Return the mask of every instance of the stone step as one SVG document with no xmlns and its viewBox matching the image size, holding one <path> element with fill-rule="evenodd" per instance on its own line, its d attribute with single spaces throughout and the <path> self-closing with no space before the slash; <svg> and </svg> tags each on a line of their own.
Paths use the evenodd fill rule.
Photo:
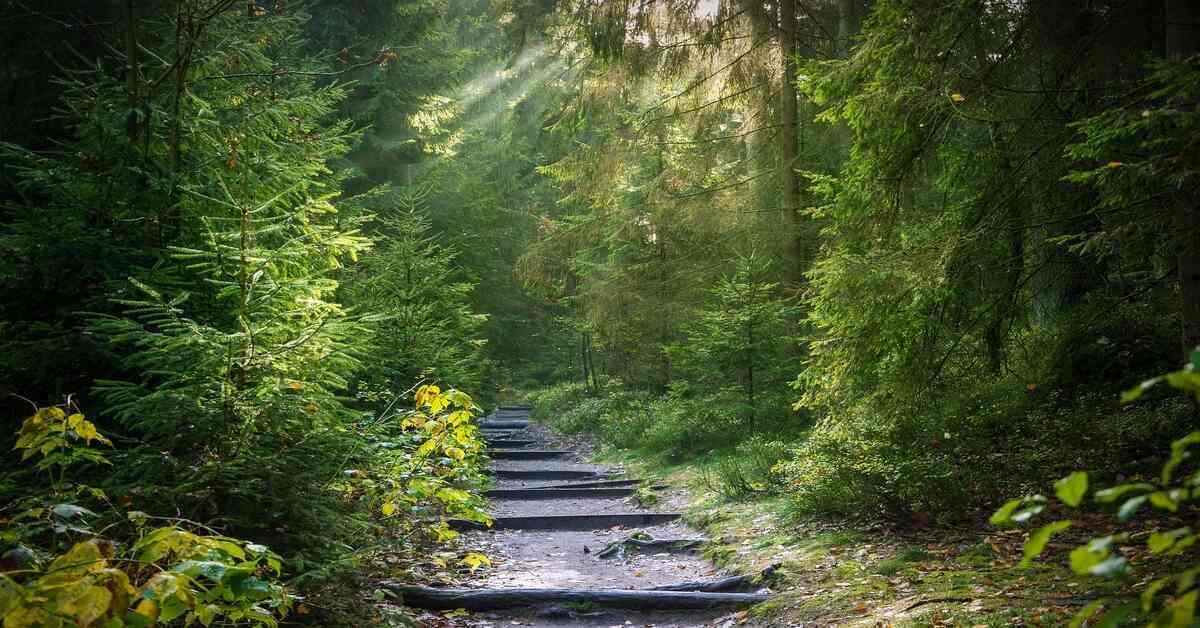
<svg viewBox="0 0 1200 628">
<path fill-rule="evenodd" d="M 451 528 L 457 530 L 570 530 L 574 531 L 595 530 L 616 527 L 644 527 L 664 524 L 680 519 L 680 513 L 614 513 L 610 514 L 578 515 L 516 516 L 494 518 L 491 528 L 473 521 L 454 519 L 447 521 Z"/>
<path fill-rule="evenodd" d="M 612 475 L 593 471 L 574 470 L 566 469 L 559 470 L 551 469 L 527 470 L 499 469 L 488 468 L 486 472 L 496 478 L 501 479 L 529 481 L 544 480 L 604 480 Z"/>
<path fill-rule="evenodd" d="M 527 420 L 496 420 L 486 419 L 478 423 L 478 427 L 484 430 L 518 430 L 527 428 L 531 422 Z"/>
<path fill-rule="evenodd" d="M 600 480 L 588 482 L 570 483 L 538 487 L 542 489 L 562 489 L 585 488 L 613 488 L 635 486 L 643 482 L 639 479 L 617 479 L 613 480 Z M 655 489 L 660 488 L 655 485 Z"/>
<path fill-rule="evenodd" d="M 637 490 L 633 488 L 559 488 L 555 489 L 539 488 L 520 488 L 518 489 L 493 489 L 485 492 L 485 497 L 492 499 L 538 500 L 591 498 L 602 499 L 620 498 L 632 495 Z"/>
<path fill-rule="evenodd" d="M 498 449 L 512 449 L 526 447 L 535 444 L 536 441 L 530 440 L 506 439 L 494 439 L 496 440 L 487 439 L 487 444 L 491 447 Z"/>
<path fill-rule="evenodd" d="M 486 452 L 492 459 L 501 460 L 543 460 L 563 458 L 575 454 L 571 451 L 553 450 L 532 450 L 510 449 L 497 449 Z"/>
</svg>

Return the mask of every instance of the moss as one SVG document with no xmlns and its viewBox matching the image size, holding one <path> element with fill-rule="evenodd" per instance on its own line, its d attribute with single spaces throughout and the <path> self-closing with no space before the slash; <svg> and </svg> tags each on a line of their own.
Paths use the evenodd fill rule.
<svg viewBox="0 0 1200 628">
<path fill-rule="evenodd" d="M 871 529 L 858 529 L 850 522 L 790 517 L 787 497 L 763 495 L 741 500 L 724 499 L 705 485 L 698 466 L 712 463 L 711 459 L 668 467 L 659 461 L 621 457 L 632 475 L 688 489 L 694 501 L 685 511 L 685 522 L 704 531 L 713 541 L 704 547 L 704 555 L 718 566 L 743 573 L 754 573 L 769 565 L 781 565 L 770 585 L 778 595 L 750 611 L 764 626 L 806 624 L 865 626 L 884 625 L 905 626 L 958 625 L 1008 626 L 1017 623 L 1029 625 L 1064 625 L 1079 605 L 1075 600 L 1116 592 L 1121 585 L 1074 577 L 1063 565 L 1042 563 L 1031 569 L 1012 568 L 1020 556 L 1020 544 L 1009 538 L 943 543 L 943 536 L 978 533 L 977 527 L 927 532 L 920 542 Z M 1067 599 L 1057 607 L 1051 600 Z"/>
</svg>

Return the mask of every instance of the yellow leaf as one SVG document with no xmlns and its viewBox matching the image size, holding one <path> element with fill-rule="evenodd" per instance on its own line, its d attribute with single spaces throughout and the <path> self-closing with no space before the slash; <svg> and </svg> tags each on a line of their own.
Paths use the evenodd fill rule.
<svg viewBox="0 0 1200 628">
<path fill-rule="evenodd" d="M 158 616 L 158 606 L 155 601 L 148 599 L 142 599 L 137 605 L 134 610 L 134 612 L 148 618 L 153 622 L 157 620 Z"/>
<path fill-rule="evenodd" d="M 488 557 L 482 554 L 474 552 L 468 552 L 463 558 L 459 560 L 459 564 L 468 566 L 471 571 L 475 571 L 481 566 L 492 566 L 492 563 Z"/>
<path fill-rule="evenodd" d="M 456 460 L 461 461 L 465 458 L 465 452 L 461 448 L 455 447 L 448 447 L 444 450 L 446 455 L 446 456 Z"/>
<path fill-rule="evenodd" d="M 438 396 L 429 401 L 430 412 L 436 414 L 441 412 L 447 408 L 449 404 L 449 400 L 444 396 Z"/>
<path fill-rule="evenodd" d="M 437 442 L 433 440 L 429 440 L 424 443 L 416 450 L 415 455 L 419 457 L 425 456 L 432 452 L 437 446 Z"/>
<path fill-rule="evenodd" d="M 85 420 L 79 427 L 75 429 L 75 432 L 89 444 L 93 440 L 100 438 L 100 436 L 94 424 Z"/>
<path fill-rule="evenodd" d="M 439 387 L 432 385 L 422 385 L 417 391 L 414 397 L 416 407 L 426 406 L 432 398 L 437 397 L 441 392 Z"/>
<path fill-rule="evenodd" d="M 82 575 L 86 573 L 103 569 L 107 566 L 102 550 L 95 540 L 77 543 L 66 553 L 61 555 L 54 560 L 47 571 L 60 576 Z"/>
<path fill-rule="evenodd" d="M 1123 162 L 1118 161 L 1113 161 L 1107 162 L 1106 167 L 1110 169 L 1114 169 L 1119 168 L 1123 166 Z"/>
<path fill-rule="evenodd" d="M 391 516 L 396 512 L 397 508 L 395 503 L 390 501 L 383 504 L 381 511 L 384 516 Z"/>
<path fill-rule="evenodd" d="M 112 593 L 105 587 L 86 585 L 77 594 L 69 595 L 63 600 L 60 593 L 60 599 L 57 610 L 61 614 L 73 618 L 79 626 L 88 626 L 104 615 L 108 610 L 113 598 Z"/>
<path fill-rule="evenodd" d="M 950 95 L 950 99 L 956 103 L 964 102 L 967 99 L 960 93 L 955 92 Z"/>
</svg>

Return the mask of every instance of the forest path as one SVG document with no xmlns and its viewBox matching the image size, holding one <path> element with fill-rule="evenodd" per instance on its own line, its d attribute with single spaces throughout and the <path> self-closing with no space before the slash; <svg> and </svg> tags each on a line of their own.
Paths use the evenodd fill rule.
<svg viewBox="0 0 1200 628">
<path fill-rule="evenodd" d="M 542 426 L 530 422 L 527 407 L 502 407 L 480 422 L 486 439 L 505 448 L 490 447 L 495 487 L 489 494 L 494 526 L 484 531 L 462 522 L 464 546 L 487 554 L 494 562 L 452 600 L 442 599 L 448 591 L 428 589 L 429 601 L 411 591 L 403 596 L 410 606 L 451 609 L 464 605 L 516 604 L 519 597 L 523 605 L 504 609 L 478 609 L 473 615 L 453 618 L 447 625 L 481 628 L 518 625 L 545 628 L 631 626 L 670 628 L 735 625 L 746 616 L 738 610 L 766 596 L 756 585 L 723 576 L 692 547 L 666 546 L 634 547 L 615 556 L 601 557 L 606 547 L 640 533 L 653 539 L 703 541 L 703 537 L 680 521 L 677 513 L 659 512 L 640 506 L 632 495 L 638 488 L 636 479 L 625 477 L 622 469 L 586 463 L 586 447 L 566 442 Z M 718 593 L 698 591 L 717 582 Z M 674 592 L 646 590 L 676 585 Z"/>
</svg>

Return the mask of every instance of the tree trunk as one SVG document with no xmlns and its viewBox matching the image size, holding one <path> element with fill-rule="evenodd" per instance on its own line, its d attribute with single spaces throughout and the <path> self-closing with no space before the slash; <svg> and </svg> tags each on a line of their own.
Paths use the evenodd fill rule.
<svg viewBox="0 0 1200 628">
<path fill-rule="evenodd" d="M 472 611 L 485 611 L 534 606 L 575 604 L 646 610 L 695 609 L 749 606 L 767 601 L 771 596 L 763 594 L 686 592 L 654 590 L 576 589 L 444 589 L 383 583 L 384 588 L 400 595 L 405 606 L 438 610 L 466 609 Z"/>
<path fill-rule="evenodd" d="M 798 283 L 803 277 L 806 256 L 800 212 L 799 181 L 796 173 L 798 126 L 798 110 L 796 84 L 796 0 L 782 0 L 780 4 L 780 49 L 783 65 L 783 73 L 781 81 L 781 159 L 779 169 L 779 183 L 781 187 L 782 210 L 791 226 L 790 255 L 788 274 Z"/>
<path fill-rule="evenodd" d="M 859 0 L 838 0 L 838 30 L 837 35 L 838 39 L 836 48 L 839 56 L 844 58 L 849 56 L 852 45 L 852 38 L 858 34 L 860 20 L 859 15 Z"/>
<path fill-rule="evenodd" d="M 135 0 L 126 0 L 126 31 L 125 36 L 126 54 L 126 84 L 131 110 L 139 104 L 139 93 L 137 73 L 138 69 L 138 55 L 135 8 Z M 135 134 L 131 134 L 131 139 L 136 139 Z"/>
<path fill-rule="evenodd" d="M 1171 211 L 1178 238 L 1177 262 L 1179 275 L 1181 299 L 1181 342 L 1185 361 L 1189 358 L 1192 351 L 1200 345 L 1200 209 L 1196 204 L 1196 199 L 1192 190 L 1178 189 L 1170 196 Z M 1168 59 L 1181 60 L 1196 54 L 1200 48 L 1200 9 L 1195 0 L 1165 0 L 1165 48 Z"/>
<path fill-rule="evenodd" d="M 770 177 L 758 176 L 769 168 L 771 151 L 769 128 L 775 124 L 770 105 L 771 91 L 771 80 L 767 65 L 762 60 L 764 55 L 749 54 L 744 61 L 751 67 L 747 73 L 750 83 L 761 87 L 750 100 L 746 120 L 745 155 L 748 166 L 746 174 L 755 177 L 750 183 L 751 195 L 756 209 L 774 208 L 776 202 L 770 193 Z M 750 29 L 750 46 L 757 51 L 768 48 L 772 39 L 771 28 L 773 20 L 769 17 L 761 0 L 739 0 L 739 7 L 747 17 Z"/>
</svg>

